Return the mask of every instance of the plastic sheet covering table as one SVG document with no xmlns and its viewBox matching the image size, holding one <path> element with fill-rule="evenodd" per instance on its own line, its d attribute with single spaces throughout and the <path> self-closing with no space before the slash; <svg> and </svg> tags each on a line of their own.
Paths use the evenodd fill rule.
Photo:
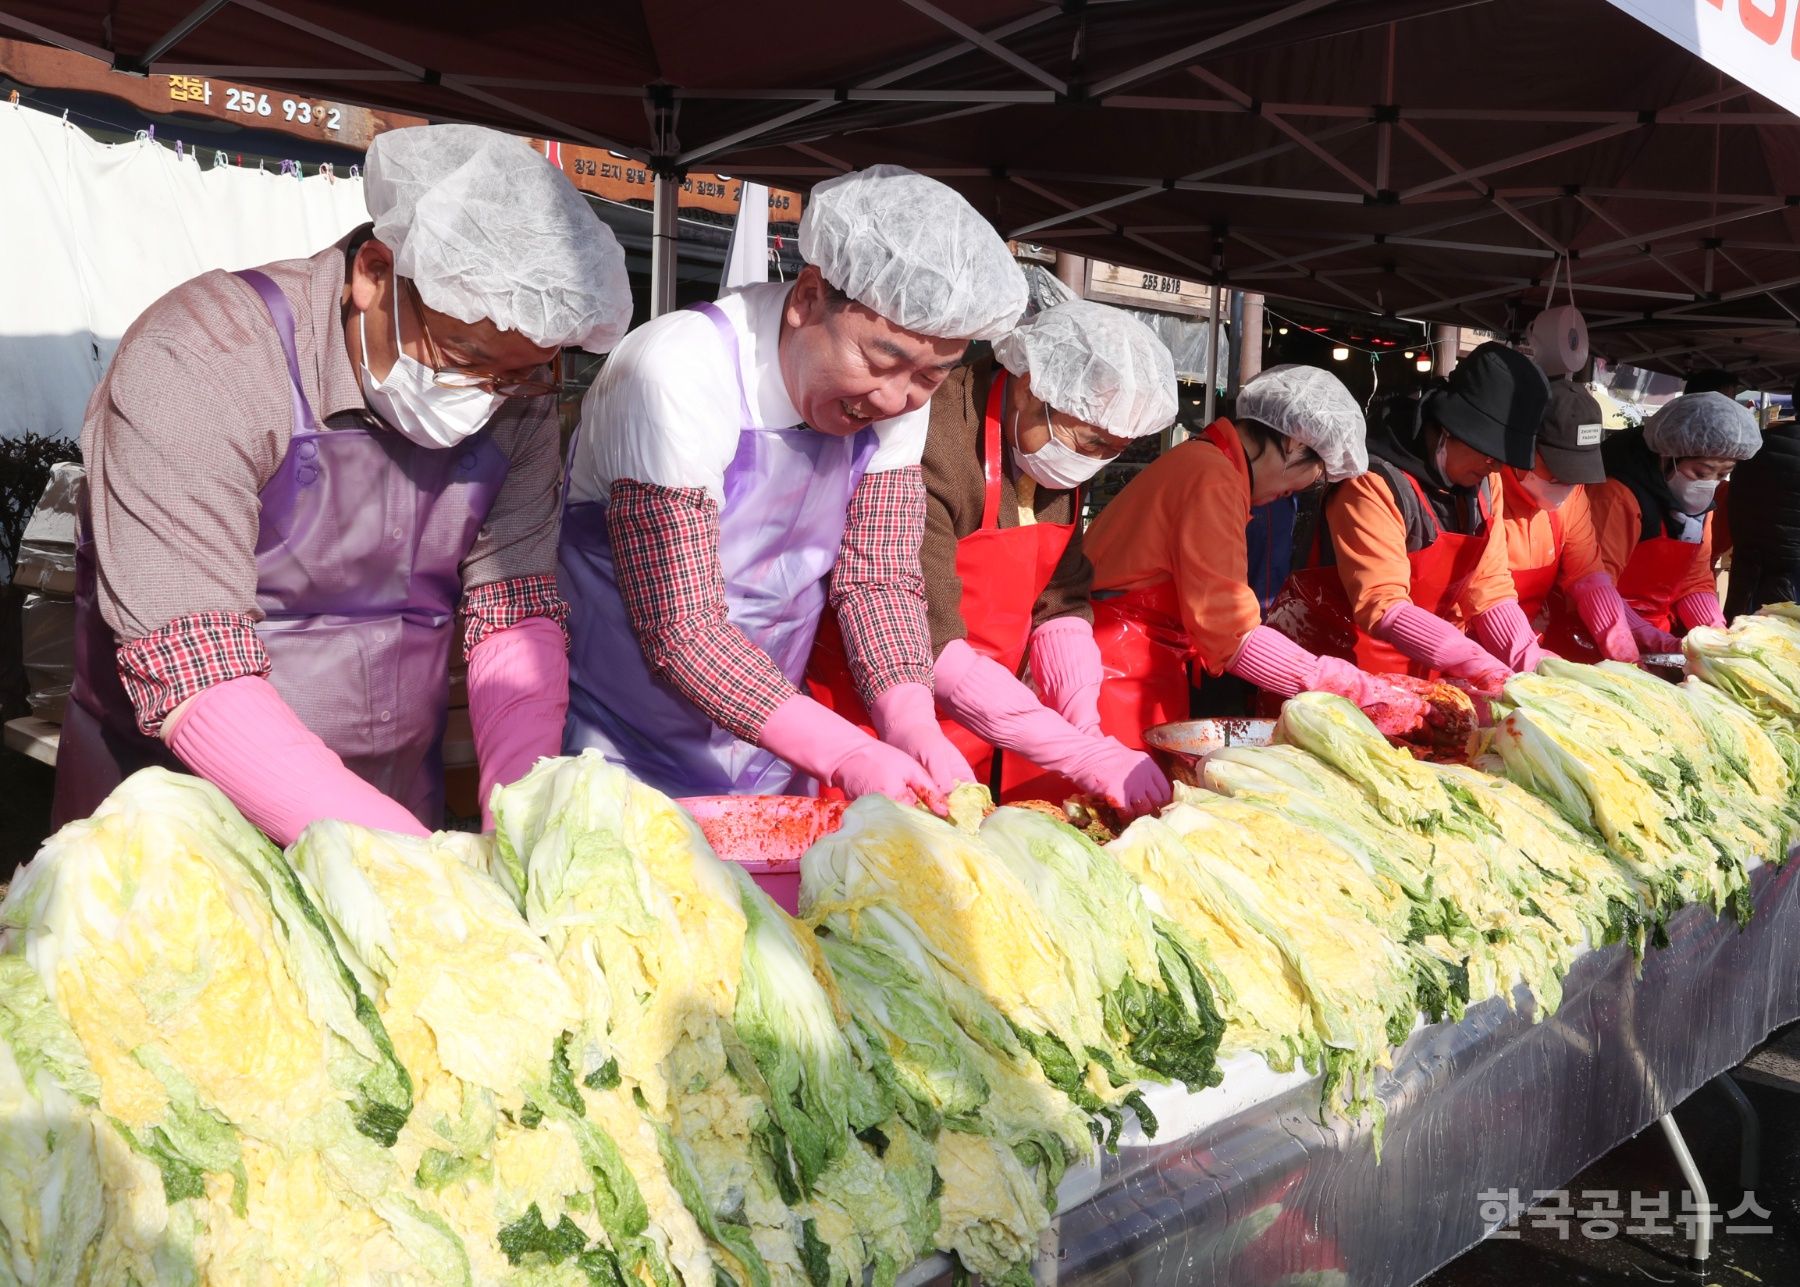
<svg viewBox="0 0 1800 1287">
<path fill-rule="evenodd" d="M 1621 945 L 1586 953 L 1569 972 L 1563 1006 L 1549 1019 L 1533 1024 L 1530 995 L 1520 988 L 1517 1012 L 1495 998 L 1472 1008 L 1461 1023 L 1420 1026 L 1397 1055 L 1380 1091 L 1388 1116 L 1379 1164 L 1369 1123 L 1319 1122 L 1319 1083 L 1303 1073 L 1275 1075 L 1258 1058 L 1233 1058 L 1222 1085 L 1197 1095 L 1159 1086 L 1146 1097 L 1162 1126 L 1154 1142 L 1129 1127 L 1117 1155 L 1071 1171 L 1060 1191 L 1059 1214 L 1033 1267 L 1036 1281 L 1076 1287 L 1404 1287 L 1431 1273 L 1505 1222 L 1480 1194 L 1558 1189 L 1596 1158 L 1651 1124 L 1716 1075 L 1736 1064 L 1775 1028 L 1800 1016 L 1800 862 L 1779 871 L 1760 866 L 1751 873 L 1756 913 L 1744 930 L 1698 906 L 1684 909 L 1670 925 L 1670 947 L 1648 950 L 1641 978 Z M 910 1286 L 948 1279 L 942 1258 L 915 1267 L 903 1280 Z"/>
</svg>

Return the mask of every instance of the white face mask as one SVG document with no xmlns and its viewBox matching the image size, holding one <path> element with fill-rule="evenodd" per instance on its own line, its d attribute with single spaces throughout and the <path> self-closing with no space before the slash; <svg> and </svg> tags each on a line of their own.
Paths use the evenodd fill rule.
<svg viewBox="0 0 1800 1287">
<path fill-rule="evenodd" d="M 1557 510 L 1574 492 L 1576 485 L 1553 482 L 1542 478 L 1534 473 L 1517 474 L 1517 480 L 1522 490 L 1544 510 Z"/>
<path fill-rule="evenodd" d="M 1099 458 L 1084 455 L 1062 444 L 1051 429 L 1048 442 L 1037 451 L 1026 453 L 1019 449 L 1018 422 L 1015 415 L 1013 440 L 1018 466 L 1038 484 L 1047 488 L 1065 490 L 1077 487 L 1088 481 L 1110 461 L 1111 457 Z M 1046 429 L 1050 430 L 1049 409 L 1045 406 Z"/>
<path fill-rule="evenodd" d="M 1671 471 L 1668 480 L 1668 486 L 1678 508 L 1684 513 L 1694 516 L 1702 515 L 1711 507 L 1719 480 L 1703 479 L 1690 479 L 1676 471 Z"/>
<path fill-rule="evenodd" d="M 1439 479 L 1446 485 L 1451 485 L 1447 469 L 1447 451 L 1449 439 L 1448 434 L 1441 434 L 1434 455 L 1433 462 Z"/>
<path fill-rule="evenodd" d="M 437 385 L 432 369 L 406 354 L 401 346 L 397 307 L 393 310 L 396 359 L 388 375 L 378 382 L 370 371 L 366 335 L 366 312 L 359 323 L 362 352 L 360 383 L 372 410 L 407 439 L 422 447 L 438 449 L 454 446 L 480 430 L 506 399 L 479 388 L 460 388 Z"/>
</svg>

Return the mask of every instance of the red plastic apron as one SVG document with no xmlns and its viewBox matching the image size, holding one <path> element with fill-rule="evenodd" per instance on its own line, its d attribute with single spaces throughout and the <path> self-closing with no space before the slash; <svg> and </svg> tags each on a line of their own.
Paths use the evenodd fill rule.
<svg viewBox="0 0 1800 1287">
<path fill-rule="evenodd" d="M 997 376 L 991 385 L 984 420 L 984 508 L 980 527 L 958 541 L 955 564 L 962 587 L 961 610 L 970 646 L 1017 675 L 1025 661 L 1036 603 L 1050 582 L 1074 532 L 1074 524 L 1039 523 L 1003 528 L 998 523 L 1003 455 L 1000 419 L 1006 376 Z M 807 674 L 811 696 L 866 728 L 870 721 L 851 680 L 847 658 L 834 615 L 821 624 Z M 1060 799 L 1080 789 L 1016 754 L 1001 753 L 1000 799 Z M 995 748 L 957 722 L 941 720 L 945 735 L 964 753 L 980 782 L 991 783 Z M 1073 501 L 1079 514 L 1079 493 Z"/>
<path fill-rule="evenodd" d="M 1435 678 L 1437 672 L 1357 628 L 1338 568 L 1333 564 L 1294 571 L 1270 612 L 1268 622 L 1314 653 L 1342 657 L 1373 673 L 1406 674 L 1425 679 Z M 1454 622 L 1451 613 L 1477 572 L 1492 527 L 1475 536 L 1444 531 L 1441 526 L 1434 542 L 1410 554 L 1410 602 L 1425 611 Z M 1407 478 L 1426 513 L 1433 512 L 1420 484 L 1408 473 Z M 1479 502 L 1484 525 L 1491 521 L 1491 510 L 1484 493 Z"/>
<path fill-rule="evenodd" d="M 1095 637 L 1101 653 L 1104 678 L 1098 702 L 1102 731 L 1130 747 L 1146 750 L 1143 733 L 1149 727 L 1190 717 L 1190 668 L 1196 654 L 1182 619 L 1176 584 L 1170 579 L 1144 588 L 1124 591 L 1094 600 Z M 1200 436 L 1216 445 L 1248 482 L 1249 473 L 1237 435 L 1228 420 L 1222 418 L 1209 425 Z"/>
<path fill-rule="evenodd" d="M 1699 542 L 1686 542 L 1664 535 L 1640 540 L 1615 582 L 1621 596 L 1644 620 L 1662 631 L 1672 632 L 1674 625 L 1673 605 L 1677 588 L 1687 580 L 1702 548 Z M 1565 595 L 1558 595 L 1553 601 L 1549 627 L 1545 632 L 1545 644 L 1567 659 L 1592 663 L 1602 659 Z"/>
</svg>

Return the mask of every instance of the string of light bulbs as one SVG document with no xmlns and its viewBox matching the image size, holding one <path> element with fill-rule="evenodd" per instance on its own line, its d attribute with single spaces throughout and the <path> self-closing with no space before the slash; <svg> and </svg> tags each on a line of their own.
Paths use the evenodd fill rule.
<svg viewBox="0 0 1800 1287">
<path fill-rule="evenodd" d="M 1347 361 L 1352 350 L 1369 355 L 1373 361 L 1394 352 L 1400 352 L 1405 359 L 1413 361 L 1417 372 L 1427 374 L 1433 370 L 1436 345 L 1453 343 L 1447 340 L 1433 340 L 1428 332 L 1422 342 L 1405 348 L 1397 343 L 1389 348 L 1372 348 L 1354 344 L 1344 340 L 1332 339 L 1333 347 L 1331 355 L 1334 361 Z M 1312 327 L 1267 308 L 1265 303 L 1265 315 L 1281 323 L 1274 328 L 1278 335 L 1286 335 L 1290 328 L 1297 328 L 1316 335 L 1325 335 L 1322 329 Z"/>
</svg>

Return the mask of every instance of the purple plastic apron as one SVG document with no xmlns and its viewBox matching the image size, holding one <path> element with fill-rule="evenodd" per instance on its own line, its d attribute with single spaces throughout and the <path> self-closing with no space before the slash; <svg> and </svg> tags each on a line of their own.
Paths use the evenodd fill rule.
<svg viewBox="0 0 1800 1287">
<path fill-rule="evenodd" d="M 387 429 L 327 429 L 318 423 L 301 387 L 293 310 L 269 277 L 250 269 L 239 274 L 264 300 L 281 339 L 291 383 L 294 430 L 285 458 L 260 493 L 260 527 L 256 546 L 258 635 L 272 662 L 271 682 L 303 721 L 362 778 L 405 805 L 428 827 L 441 823 L 443 796 L 441 741 L 447 715 L 449 653 L 461 588 L 460 569 L 508 471 L 508 459 L 484 431 L 456 448 L 426 449 Z M 59 751 L 54 814 L 58 823 L 87 816 L 124 777 L 148 765 L 183 768 L 161 741 L 141 734 L 117 671 L 116 640 L 97 607 L 95 557 L 87 529 L 85 500 L 77 548 L 75 673 Z"/>
<path fill-rule="evenodd" d="M 733 364 L 740 396 L 741 430 L 736 454 L 725 472 L 718 541 L 729 619 L 796 685 L 801 683 L 826 599 L 827 579 L 836 562 L 850 501 L 878 443 L 873 428 L 842 438 L 799 427 L 758 426 L 745 398 L 737 335 L 723 313 L 710 303 L 695 306 L 712 321 Z M 570 698 L 564 745 L 566 754 L 593 747 L 650 785 L 672 796 L 787 793 L 800 776 L 790 764 L 717 726 L 669 684 L 652 673 L 633 630 L 617 584 L 604 499 L 565 504 L 559 552 L 559 584 L 571 608 Z"/>
</svg>

